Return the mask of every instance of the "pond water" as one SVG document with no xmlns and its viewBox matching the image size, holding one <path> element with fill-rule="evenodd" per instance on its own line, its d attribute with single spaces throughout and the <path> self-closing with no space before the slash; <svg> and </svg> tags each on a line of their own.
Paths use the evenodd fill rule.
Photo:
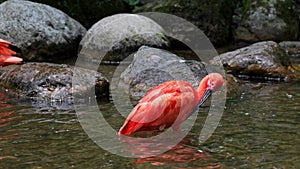
<svg viewBox="0 0 300 169">
<path fill-rule="evenodd" d="M 61 106 L 60 108 L 44 103 L 35 103 L 28 101 L 20 101 L 20 99 L 10 95 L 4 89 L 0 89 L 0 168 L 126 168 L 241 168 L 300 168 L 300 83 L 249 82 L 245 80 L 245 83 L 257 86 L 243 92 L 240 96 L 227 99 L 226 107 L 219 125 L 211 137 L 204 144 L 198 145 L 198 136 L 206 116 L 207 108 L 201 109 L 196 124 L 186 138 L 171 150 L 159 156 L 139 159 L 122 157 L 105 151 L 92 141 L 84 131 L 79 123 L 75 112 L 71 105 Z M 116 128 L 120 127 L 125 119 L 117 111 L 112 102 L 100 102 L 99 106 L 107 121 Z M 108 77 L 111 72 L 106 72 Z"/>
</svg>

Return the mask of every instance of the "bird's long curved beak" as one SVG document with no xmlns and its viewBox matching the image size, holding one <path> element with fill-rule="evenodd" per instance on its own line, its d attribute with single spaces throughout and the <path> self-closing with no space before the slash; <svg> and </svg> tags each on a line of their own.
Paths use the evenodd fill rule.
<svg viewBox="0 0 300 169">
<path fill-rule="evenodd" d="M 199 107 L 200 109 L 200 107 L 208 98 L 212 93 L 212 90 L 208 89 L 207 89 L 204 94 L 203 96 L 197 105 L 190 114 L 189 116 L 190 116 L 195 113 L 198 109 Z"/>
<path fill-rule="evenodd" d="M 197 105 L 196 108 L 200 108 L 200 107 L 208 98 L 212 93 L 212 90 L 208 89 L 207 89 L 204 94 L 203 96 Z"/>
</svg>

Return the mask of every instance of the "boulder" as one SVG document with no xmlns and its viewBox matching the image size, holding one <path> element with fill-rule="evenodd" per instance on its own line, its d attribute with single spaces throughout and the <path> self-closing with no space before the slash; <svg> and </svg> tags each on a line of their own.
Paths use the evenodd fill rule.
<svg viewBox="0 0 300 169">
<path fill-rule="evenodd" d="M 296 63 L 300 64 L 300 41 L 284 41 L 279 43 L 280 47 L 284 49 L 291 57 L 291 60 L 295 62 Z"/>
<path fill-rule="evenodd" d="M 270 0 L 266 1 L 258 0 L 246 0 L 244 6 L 243 15 L 238 27 L 235 31 L 235 39 L 238 41 L 253 42 L 273 40 L 271 41 L 298 40 L 299 30 L 299 17 L 297 11 L 293 2 L 293 0 Z"/>
<path fill-rule="evenodd" d="M 81 48 L 80 55 L 84 58 L 97 61 L 103 60 L 110 61 L 120 61 L 127 57 L 131 53 L 137 51 L 138 48 L 143 45 L 155 46 L 156 47 L 166 47 L 169 43 L 167 39 L 164 34 L 164 30 L 156 23 L 152 20 L 144 16 L 133 14 L 117 14 L 103 19 L 98 22 L 89 29 L 84 37 L 80 43 Z"/>
<path fill-rule="evenodd" d="M 261 78 L 273 80 L 286 80 L 290 78 L 294 78 L 294 74 L 291 70 L 290 65 L 291 65 L 289 56 L 276 42 L 270 41 L 266 41 L 264 42 L 259 42 L 246 47 L 242 48 L 229 52 L 221 54 L 219 57 L 216 57 L 209 63 L 214 64 L 218 64 L 220 58 L 224 67 L 226 68 L 228 72 L 237 75 L 247 75 L 247 77 L 257 78 Z"/>
<path fill-rule="evenodd" d="M 12 90 L 20 95 L 24 97 L 31 98 L 35 100 L 47 100 L 64 102 L 65 101 L 69 101 L 74 99 L 74 97 L 79 98 L 84 98 L 90 92 L 95 92 L 98 99 L 107 99 L 108 96 L 109 86 L 108 80 L 100 73 L 93 71 L 85 69 L 62 64 L 42 63 L 27 63 L 22 65 L 18 65 L 11 69 L 2 69 L 0 77 L 0 85 Z M 73 80 L 74 75 L 81 80 Z"/>
<path fill-rule="evenodd" d="M 135 53 L 130 65 L 128 65 L 125 69 L 120 71 L 120 83 L 112 83 L 112 90 L 116 89 L 128 92 L 124 95 L 129 95 L 131 99 L 137 100 L 141 99 L 150 89 L 166 81 L 175 80 L 184 80 L 192 84 L 196 89 L 198 86 L 200 81 L 207 73 L 206 69 L 204 64 L 200 62 L 192 60 L 186 60 L 176 55 L 164 50 L 145 46 L 143 46 Z"/>
<path fill-rule="evenodd" d="M 282 41 L 284 42 L 280 42 L 279 44 L 291 57 L 292 67 L 295 71 L 294 72 L 294 76 L 296 80 L 300 80 L 300 42 L 298 41 Z"/>
<path fill-rule="evenodd" d="M 209 38 L 213 44 L 219 46 L 223 45 L 227 43 L 231 40 L 231 26 L 234 4 L 234 0 L 157 0 L 155 1 L 151 1 L 140 7 L 136 7 L 134 11 L 135 13 L 144 12 L 161 12 L 175 15 L 185 19 L 191 22 L 205 33 Z M 181 25 L 174 25 L 174 30 L 171 32 L 179 31 L 177 32 L 185 31 L 189 30 L 189 27 L 181 27 Z"/>
<path fill-rule="evenodd" d="M 85 34 L 86 30 L 82 25 L 61 11 L 47 5 L 32 2 L 23 0 L 9 0 L 0 4 L 0 38 L 9 40 L 22 50 L 21 56 L 28 61 L 54 61 L 70 57 L 77 57 L 78 45 L 83 35 Z"/>
</svg>

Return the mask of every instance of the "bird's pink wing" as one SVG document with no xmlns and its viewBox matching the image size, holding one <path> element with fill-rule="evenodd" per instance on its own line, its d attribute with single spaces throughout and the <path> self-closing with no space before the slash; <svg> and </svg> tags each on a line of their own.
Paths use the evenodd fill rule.
<svg viewBox="0 0 300 169">
<path fill-rule="evenodd" d="M 171 125 L 176 119 L 178 115 L 182 110 L 180 110 L 182 106 L 183 102 L 187 102 L 193 104 L 194 98 L 194 90 L 192 86 L 188 83 L 183 81 L 169 81 L 171 82 L 166 82 L 154 88 L 148 92 L 145 96 L 131 112 L 124 123 L 119 132 L 121 134 L 130 134 L 137 131 L 143 127 L 149 127 L 149 128 L 162 125 L 167 125 L 167 126 Z"/>
<path fill-rule="evenodd" d="M 0 55 L 5 56 L 9 56 L 14 55 L 17 53 L 9 48 L 9 47 L 11 44 L 10 42 L 0 39 Z"/>
<path fill-rule="evenodd" d="M 8 65 L 22 62 L 24 60 L 21 58 L 13 56 L 16 55 L 17 52 L 15 50 L 19 49 L 17 47 L 12 45 L 10 42 L 0 39 L 0 66 L 6 66 Z"/>
<path fill-rule="evenodd" d="M 188 82 L 182 81 L 167 81 L 169 82 L 165 82 L 153 88 L 149 91 L 148 92 L 139 102 L 148 102 L 153 100 L 159 97 L 164 94 L 168 94 L 176 92 L 180 92 L 179 93 L 185 90 L 186 87 L 190 87 L 191 86 Z"/>
</svg>

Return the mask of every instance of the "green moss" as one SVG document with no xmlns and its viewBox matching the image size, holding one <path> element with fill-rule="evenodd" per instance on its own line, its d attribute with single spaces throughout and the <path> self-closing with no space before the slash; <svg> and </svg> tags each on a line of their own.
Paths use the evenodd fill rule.
<svg viewBox="0 0 300 169">
<path fill-rule="evenodd" d="M 252 5 L 252 0 L 246 0 L 246 3 L 245 1 L 243 9 L 242 20 L 243 20 L 248 17 L 250 13 L 249 12 L 251 8 L 251 7 L 253 4 Z"/>
<path fill-rule="evenodd" d="M 139 4 L 140 2 L 140 0 L 122 0 L 124 1 L 130 5 L 131 6 L 135 6 Z"/>
</svg>

